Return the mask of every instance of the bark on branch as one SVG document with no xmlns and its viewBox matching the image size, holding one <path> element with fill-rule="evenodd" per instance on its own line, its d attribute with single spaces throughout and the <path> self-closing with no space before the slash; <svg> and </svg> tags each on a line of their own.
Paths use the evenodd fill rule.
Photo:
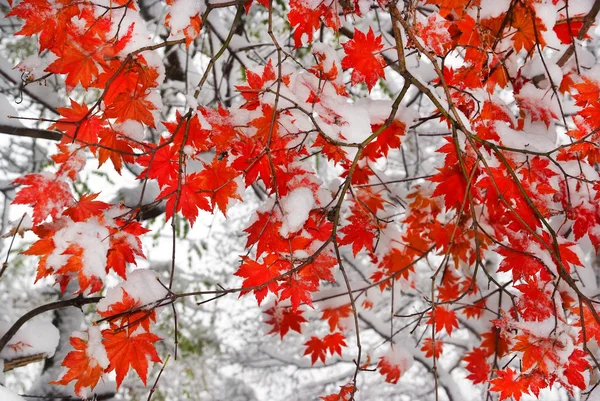
<svg viewBox="0 0 600 401">
<path fill-rule="evenodd" d="M 62 133 L 57 131 L 40 129 L 23 127 L 18 127 L 2 124 L 0 124 L 0 134 L 5 134 L 14 136 L 34 138 L 58 141 L 62 138 Z"/>
<path fill-rule="evenodd" d="M 31 355 L 17 358 L 4 361 L 4 367 L 3 371 L 6 372 L 16 368 L 22 367 L 28 365 L 32 363 L 39 362 L 47 358 L 49 354 L 43 353 L 40 353 Z"/>
</svg>

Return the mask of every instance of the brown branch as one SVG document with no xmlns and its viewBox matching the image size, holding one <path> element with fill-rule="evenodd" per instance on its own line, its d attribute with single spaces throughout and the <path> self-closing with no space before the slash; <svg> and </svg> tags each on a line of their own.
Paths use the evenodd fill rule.
<svg viewBox="0 0 600 401">
<path fill-rule="evenodd" d="M 15 136 L 42 139 L 57 141 L 60 141 L 62 137 L 62 133 L 57 131 L 23 127 L 19 127 L 2 124 L 0 124 L 0 134 L 5 134 Z"/>
<path fill-rule="evenodd" d="M 45 353 L 40 353 L 8 360 L 4 360 L 4 366 L 3 371 L 5 372 L 34 363 L 39 362 L 46 359 L 49 356 Z"/>
</svg>

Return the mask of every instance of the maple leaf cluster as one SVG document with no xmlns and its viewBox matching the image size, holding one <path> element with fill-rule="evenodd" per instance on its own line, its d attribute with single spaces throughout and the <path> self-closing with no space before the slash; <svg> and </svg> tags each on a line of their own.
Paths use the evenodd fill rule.
<svg viewBox="0 0 600 401">
<path fill-rule="evenodd" d="M 244 68 L 245 81 L 236 86 L 239 102 L 231 106 L 197 104 L 207 75 L 170 120 L 161 121 L 158 91 L 163 79 L 158 51 L 175 43 L 190 47 L 202 32 L 203 9 L 198 5 L 168 14 L 165 23 L 176 40 L 153 44 L 142 25 L 124 23 L 126 12 L 139 13 L 135 2 L 121 2 L 104 12 L 96 4 L 65 1 L 23 0 L 8 13 L 25 21 L 19 35 L 38 36 L 40 50 L 54 55 L 45 72 L 64 76 L 69 95 L 81 91 L 101 93 L 93 103 L 72 100 L 50 127 L 63 133 L 51 170 L 15 179 L 20 188 L 13 203 L 31 206 L 33 232 L 39 239 L 22 253 L 39 257 L 36 280 L 51 277 L 63 290 L 85 295 L 103 291 L 107 274 L 115 273 L 121 284 L 107 291 L 96 311 L 104 328 L 91 327 L 84 335 L 71 337 L 72 350 L 62 362 L 68 371 L 54 383 L 65 385 L 73 381 L 79 396 L 94 388 L 105 375 L 115 370 L 118 387 L 132 368 L 146 384 L 150 362 L 162 362 L 153 344 L 161 339 L 152 332 L 157 308 L 180 297 L 162 286 L 149 297 L 136 292 L 133 281 L 153 282 L 153 272 L 129 271 L 143 255 L 141 238 L 150 231 L 137 221 L 144 205 L 129 207 L 102 202 L 94 192 L 75 197 L 72 188 L 91 153 L 101 166 L 109 160 L 118 174 L 125 162 L 139 168 L 138 180 L 144 188 L 151 181 L 160 188 L 152 204 L 164 204 L 166 220 L 186 219 L 192 227 L 204 212 L 226 214 L 235 203 L 244 200 L 247 188 L 259 188 L 264 198 L 247 223 L 245 251 L 235 272 L 240 287 L 221 290 L 223 294 L 253 295 L 270 332 L 284 341 L 312 330 L 299 353 L 312 364 L 330 364 L 350 353 L 356 353 L 354 378 L 323 401 L 351 400 L 358 390 L 356 376 L 376 369 L 382 380 L 396 385 L 416 360 L 443 359 L 455 349 L 452 338 L 471 336 L 475 342 L 462 356 L 462 365 L 473 384 L 485 384 L 502 399 L 532 394 L 559 385 L 571 393 L 588 388 L 594 360 L 587 343 L 600 341 L 600 317 L 593 298 L 579 283 L 589 256 L 600 251 L 600 181 L 596 170 L 599 154 L 600 76 L 592 72 L 583 76 L 578 65 L 557 61 L 548 68 L 544 49 L 583 40 L 585 24 L 550 23 L 533 1 L 513 1 L 505 11 L 481 13 L 479 0 L 430 0 L 418 2 L 427 12 L 408 5 L 401 13 L 396 3 L 373 2 L 388 24 L 389 33 L 368 26 L 372 13 L 359 1 L 289 1 L 286 18 L 291 28 L 290 57 L 272 35 L 277 55 L 261 65 Z M 419 127 L 444 127 L 443 139 L 431 144 L 440 162 L 425 176 L 393 180 L 380 169 L 418 141 Z M 393 313 L 386 312 L 386 324 L 399 319 L 420 335 L 418 344 L 399 342 L 393 330 L 378 358 L 362 354 L 359 322 L 382 311 L 391 296 Z M 407 297 L 418 318 L 410 322 L 393 308 L 397 292 Z M 435 77 L 427 81 L 408 61 L 409 53 L 418 53 Z M 404 98 L 413 88 L 427 103 L 418 116 L 407 108 L 417 101 Z M 337 47 L 314 40 L 318 29 L 325 35 L 345 35 Z M 543 2 L 560 13 L 569 6 L 562 0 Z M 273 19 L 275 5 L 261 0 L 258 6 Z M 149 129 L 163 130 L 158 141 L 144 139 Z M 317 159 L 326 164 L 335 179 L 319 173 Z M 342 27 L 343 15 L 358 23 L 353 31 Z M 314 56 L 308 62 L 300 56 L 306 44 Z M 573 116 L 564 112 L 563 102 L 573 100 Z M 251 1 L 238 6 L 238 15 L 254 6 Z M 526 72 L 544 64 L 540 78 Z M 168 1 L 172 11 L 181 8 L 177 1 Z M 398 184 L 409 184 L 406 191 L 396 190 Z"/>
</svg>

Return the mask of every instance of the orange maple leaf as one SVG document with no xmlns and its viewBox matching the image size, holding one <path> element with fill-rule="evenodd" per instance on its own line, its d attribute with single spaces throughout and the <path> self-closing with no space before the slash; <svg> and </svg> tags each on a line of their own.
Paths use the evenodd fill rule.
<svg viewBox="0 0 600 401">
<path fill-rule="evenodd" d="M 86 388 L 93 389 L 97 384 L 99 380 L 104 373 L 104 368 L 99 360 L 93 357 L 94 353 L 88 351 L 89 345 L 88 341 L 78 337 L 70 336 L 70 344 L 75 350 L 68 353 L 61 364 L 68 368 L 67 372 L 58 380 L 49 383 L 52 384 L 66 385 L 75 379 L 75 393 L 79 395 Z"/>
<path fill-rule="evenodd" d="M 204 165 L 204 170 L 198 174 L 198 180 L 203 192 L 207 192 L 211 199 L 213 209 L 217 206 L 225 216 L 226 215 L 228 204 L 232 199 L 243 200 L 238 193 L 238 184 L 234 179 L 240 174 L 233 168 L 228 166 L 226 160 L 219 160 L 215 158 L 211 164 Z"/>
<path fill-rule="evenodd" d="M 106 106 L 104 115 L 109 118 L 115 118 L 117 123 L 121 123 L 130 120 L 137 121 L 155 129 L 154 117 L 150 111 L 156 109 L 155 104 L 145 98 L 145 95 L 139 91 L 129 93 L 123 92 L 116 96 L 112 102 L 108 102 L 106 98 L 104 99 Z"/>
<path fill-rule="evenodd" d="M 514 43 L 514 47 L 517 52 L 524 48 L 529 53 L 538 43 L 541 48 L 545 47 L 545 41 L 541 33 L 546 30 L 541 19 L 535 15 L 535 13 L 530 7 L 521 7 L 517 6 L 512 13 L 512 18 L 511 27 L 516 30 L 512 37 Z"/>
<path fill-rule="evenodd" d="M 127 329 L 129 334 L 134 333 L 140 325 L 146 332 L 150 332 L 150 324 L 155 321 L 156 317 L 155 310 L 146 310 L 140 309 L 142 306 L 139 300 L 130 296 L 125 289 L 122 289 L 122 300 L 112 304 L 104 311 L 98 310 L 98 313 L 110 323 L 112 329 L 117 330 L 122 330 Z"/>
</svg>

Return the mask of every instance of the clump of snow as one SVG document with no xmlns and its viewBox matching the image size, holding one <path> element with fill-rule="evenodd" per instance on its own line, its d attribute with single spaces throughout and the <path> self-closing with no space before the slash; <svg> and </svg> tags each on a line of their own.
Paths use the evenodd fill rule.
<svg viewBox="0 0 600 401">
<path fill-rule="evenodd" d="M 371 124 L 383 124 L 391 114 L 393 102 L 390 100 L 375 100 L 367 98 L 361 98 L 355 103 L 358 105 L 366 109 L 370 117 Z M 397 110 L 393 118 L 405 124 L 405 127 L 410 127 L 418 117 L 418 113 L 414 110 L 408 109 L 402 105 L 400 105 Z"/>
<path fill-rule="evenodd" d="M 12 391 L 5 387 L 1 385 L 0 386 L 0 400 L 5 401 L 25 401 L 25 399 L 21 397 Z"/>
<path fill-rule="evenodd" d="M 89 328 L 87 335 L 87 345 L 86 354 L 101 367 L 105 370 L 109 365 L 109 360 L 104 346 L 102 343 L 102 337 L 100 328 L 96 326 L 93 326 Z"/>
<path fill-rule="evenodd" d="M 121 201 L 125 206 L 132 207 L 136 206 L 141 200 L 141 204 L 148 204 L 154 201 L 158 197 L 160 190 L 155 180 L 148 180 L 146 183 L 145 188 L 142 181 L 137 187 L 127 187 L 119 189 L 116 198 L 113 202 Z M 142 190 L 144 191 L 142 197 Z"/>
<path fill-rule="evenodd" d="M 139 269 L 132 272 L 128 275 L 127 280 L 108 290 L 105 297 L 97 304 L 98 311 L 107 311 L 111 305 L 122 300 L 123 289 L 133 298 L 139 300 L 141 305 L 149 305 L 157 301 L 165 298 L 167 294 L 167 290 L 157 281 L 158 275 L 155 271 L 148 269 Z"/>
<path fill-rule="evenodd" d="M 99 222 L 97 218 L 94 217 L 82 222 L 74 222 L 68 218 L 64 218 L 67 222 L 66 226 L 56 232 L 53 238 L 55 249 L 50 255 L 47 260 L 47 266 L 53 269 L 57 270 L 66 264 L 72 255 L 66 252 L 68 248 L 74 245 L 82 248 L 83 264 L 83 271 L 86 276 L 94 276 L 101 278 L 106 275 L 107 253 L 110 246 L 108 229 Z"/>
<path fill-rule="evenodd" d="M 306 187 L 299 187 L 281 199 L 280 203 L 283 210 L 282 226 L 279 233 L 284 237 L 287 237 L 290 233 L 294 233 L 301 229 L 308 218 L 310 212 L 313 208 L 315 204 L 315 199 L 312 190 Z"/>
<path fill-rule="evenodd" d="M 168 22 L 171 29 L 171 38 L 178 37 L 178 34 L 186 29 L 190 24 L 190 19 L 201 13 L 201 6 L 202 2 L 195 0 L 177 0 L 171 3 L 171 8 L 169 13 Z"/>
<path fill-rule="evenodd" d="M 369 115 L 365 108 L 357 104 L 345 103 L 337 105 L 330 105 L 332 109 L 339 117 L 340 124 L 337 128 L 346 141 L 350 143 L 361 143 L 372 134 Z"/>
<path fill-rule="evenodd" d="M 481 0 L 481 7 L 478 8 L 478 12 L 480 13 L 480 19 L 491 17 L 496 17 L 503 13 L 507 11 L 510 5 L 511 0 Z"/>
<path fill-rule="evenodd" d="M 142 141 L 144 138 L 144 129 L 143 125 L 139 122 L 134 120 L 127 120 L 120 124 L 115 124 L 115 129 L 127 137 L 133 140 L 138 141 Z"/>
<path fill-rule="evenodd" d="M 388 352 L 382 356 L 387 362 L 389 364 L 399 369 L 401 375 L 403 375 L 411 368 L 414 363 L 414 358 L 411 352 L 406 348 L 397 344 L 393 344 L 390 348 Z"/>
<path fill-rule="evenodd" d="M 47 354 L 49 358 L 54 355 L 60 337 L 58 329 L 52 323 L 34 320 L 24 324 L 10 340 L 6 347 L 0 353 L 0 359 L 9 360 L 37 354 Z M 12 325 L 5 322 L 0 322 L 0 336 L 2 336 L 9 330 Z M 0 397 L 1 401 L 5 400 Z"/>
</svg>

